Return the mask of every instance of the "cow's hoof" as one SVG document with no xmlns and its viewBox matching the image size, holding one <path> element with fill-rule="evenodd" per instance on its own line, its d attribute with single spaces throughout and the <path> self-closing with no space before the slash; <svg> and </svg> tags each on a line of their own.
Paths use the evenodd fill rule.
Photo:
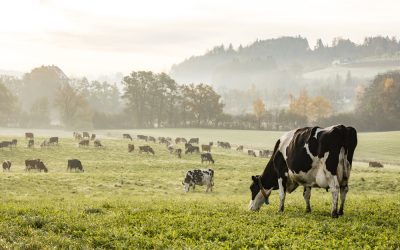
<svg viewBox="0 0 400 250">
<path fill-rule="evenodd" d="M 338 218 L 339 216 L 337 212 L 335 211 L 336 212 L 332 212 L 331 215 L 332 218 Z"/>
<path fill-rule="evenodd" d="M 311 213 L 312 209 L 311 211 L 311 208 L 306 208 L 306 212 L 305 210 L 306 213 Z"/>
<path fill-rule="evenodd" d="M 339 216 L 343 216 L 344 213 L 343 210 L 339 210 L 338 214 Z"/>
</svg>

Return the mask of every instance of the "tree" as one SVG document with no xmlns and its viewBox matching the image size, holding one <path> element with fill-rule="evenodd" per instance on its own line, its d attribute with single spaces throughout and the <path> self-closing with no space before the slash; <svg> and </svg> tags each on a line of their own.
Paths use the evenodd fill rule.
<svg viewBox="0 0 400 250">
<path fill-rule="evenodd" d="M 261 127 L 261 123 L 262 119 L 266 113 L 266 108 L 264 102 L 259 98 L 253 102 L 253 112 L 255 115 L 257 119 L 258 123 L 258 129 L 262 128 Z"/>
<path fill-rule="evenodd" d="M 0 81 L 0 124 L 3 123 L 4 125 L 8 122 L 16 108 L 16 103 L 15 98 L 12 94 L 5 86 L 1 80 Z"/>
<path fill-rule="evenodd" d="M 30 126 L 37 127 L 45 127 L 49 125 L 50 121 L 50 113 L 49 102 L 47 98 L 43 97 L 34 102 L 30 110 L 29 117 L 30 122 Z"/>
</svg>

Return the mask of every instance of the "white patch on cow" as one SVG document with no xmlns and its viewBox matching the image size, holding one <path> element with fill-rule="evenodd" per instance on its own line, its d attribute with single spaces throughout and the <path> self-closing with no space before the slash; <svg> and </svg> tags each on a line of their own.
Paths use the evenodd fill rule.
<svg viewBox="0 0 400 250">
<path fill-rule="evenodd" d="M 250 210 L 256 211 L 260 209 L 262 205 L 265 201 L 265 198 L 261 192 L 260 190 L 256 196 L 255 196 L 254 200 L 250 200 L 249 209 Z"/>
<path fill-rule="evenodd" d="M 282 153 L 285 160 L 286 162 L 287 160 L 287 154 L 286 152 L 287 148 L 292 140 L 294 135 L 296 131 L 297 130 L 292 130 L 288 132 L 281 136 L 280 141 L 279 147 L 278 150 Z"/>
<path fill-rule="evenodd" d="M 285 172 L 285 176 L 288 177 L 288 172 Z"/>
<path fill-rule="evenodd" d="M 314 135 L 314 138 L 317 139 L 318 133 L 325 130 L 324 128 L 317 128 Z"/>
</svg>

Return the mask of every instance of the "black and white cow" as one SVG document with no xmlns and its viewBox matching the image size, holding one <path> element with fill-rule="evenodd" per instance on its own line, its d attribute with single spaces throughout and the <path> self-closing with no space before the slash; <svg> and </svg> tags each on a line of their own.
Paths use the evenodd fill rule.
<svg viewBox="0 0 400 250">
<path fill-rule="evenodd" d="M 337 125 L 326 128 L 314 127 L 308 127 L 302 128 L 285 133 L 276 143 L 273 153 L 263 173 L 259 176 L 252 176 L 253 182 L 250 187 L 251 193 L 251 200 L 249 205 L 249 209 L 255 211 L 259 210 L 263 203 L 268 204 L 268 199 L 272 191 L 279 189 L 280 193 L 280 206 L 279 211 L 283 213 L 286 192 L 291 193 L 300 185 L 304 187 L 303 197 L 306 203 L 306 211 L 311 213 L 310 199 L 312 187 L 316 187 L 330 189 L 332 196 L 332 205 L 331 216 L 335 218 L 343 214 L 344 205 L 348 189 L 348 184 L 352 163 L 354 151 L 357 145 L 357 131 L 352 127 L 346 127 L 342 125 Z M 338 212 L 338 205 L 339 191 L 341 203 Z"/>
<path fill-rule="evenodd" d="M 214 170 L 210 169 L 205 170 L 204 168 L 203 170 L 197 169 L 193 169 L 195 170 L 190 170 L 186 172 L 185 178 L 182 184 L 184 187 L 184 191 L 186 192 L 190 191 L 189 190 L 192 186 L 194 191 L 196 185 L 202 186 L 205 185 L 207 186 L 206 192 L 211 191 L 214 185 L 213 176 L 214 178 Z"/>
</svg>

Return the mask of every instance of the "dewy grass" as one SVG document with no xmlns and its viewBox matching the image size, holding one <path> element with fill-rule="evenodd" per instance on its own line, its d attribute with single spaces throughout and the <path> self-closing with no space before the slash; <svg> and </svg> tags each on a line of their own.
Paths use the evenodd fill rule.
<svg viewBox="0 0 400 250">
<path fill-rule="evenodd" d="M 105 149 L 78 148 L 75 141 L 67 137 L 60 138 L 60 147 L 26 149 L 24 137 L 17 137 L 19 144 L 17 148 L 0 150 L 0 160 L 8 159 L 13 162 L 11 171 L 0 173 L 0 248 L 20 249 L 81 248 L 179 249 L 183 248 L 202 249 L 239 249 L 288 248 L 299 249 L 310 248 L 363 249 L 367 248 L 386 249 L 400 249 L 400 167 L 396 165 L 400 160 L 395 149 L 400 145 L 399 132 L 359 134 L 359 145 L 354 158 L 361 160 L 374 159 L 392 163 L 381 169 L 368 168 L 367 163 L 356 161 L 352 171 L 344 216 L 337 219 L 330 218 L 331 194 L 321 189 L 313 189 L 311 200 L 313 212 L 306 215 L 301 188 L 286 197 L 286 211 L 282 214 L 277 212 L 279 200 L 277 192 L 272 193 L 269 206 L 263 206 L 260 212 L 248 212 L 247 207 L 250 197 L 249 187 L 251 174 L 261 174 L 268 159 L 250 157 L 245 153 L 213 147 L 212 152 L 215 161 L 215 165 L 201 164 L 199 154 L 183 155 L 182 160 L 170 154 L 164 145 L 134 140 L 135 146 L 148 144 L 154 148 L 156 155 L 139 154 L 136 149 L 133 153 L 128 153 L 127 144 L 132 142 L 122 139 L 122 131 L 96 131 L 105 145 Z M 275 132 L 208 130 L 165 130 L 127 131 L 132 134 L 197 137 L 206 145 L 210 141 L 224 140 L 236 144 L 242 144 L 247 148 L 271 148 L 280 133 Z M 210 167 L 215 170 L 214 193 L 205 193 L 205 187 L 197 187 L 195 191 L 185 194 L 181 183 L 187 169 Z M 49 173 L 25 172 L 24 160 L 41 158 L 49 169 Z M 67 160 L 72 158 L 80 159 L 85 169 L 84 173 L 67 172 Z M 43 135 L 58 135 L 59 131 L 46 131 Z M 16 137 L 9 135 L 0 138 L 4 140 Z M 36 142 L 43 140 L 39 133 Z"/>
</svg>

